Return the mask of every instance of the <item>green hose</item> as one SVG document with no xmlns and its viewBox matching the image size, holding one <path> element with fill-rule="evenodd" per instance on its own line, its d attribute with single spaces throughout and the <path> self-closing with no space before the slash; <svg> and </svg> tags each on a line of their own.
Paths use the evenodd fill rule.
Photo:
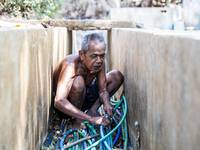
<svg viewBox="0 0 200 150">
<path fill-rule="evenodd" d="M 124 120 L 126 116 L 127 112 L 127 103 L 125 98 L 123 95 L 123 97 L 120 101 L 115 108 L 115 110 L 118 106 L 119 105 L 120 105 L 123 100 L 124 102 L 124 109 L 125 111 L 122 118 L 117 126 L 105 136 L 96 142 L 85 149 L 85 150 L 89 150 L 101 143 L 101 142 L 107 138 L 109 137 L 107 136 L 109 136 L 115 132 L 122 123 Z"/>
<path fill-rule="evenodd" d="M 87 137 L 85 134 L 78 130 L 78 132 L 81 136 L 85 138 L 86 137 Z M 89 140 L 87 140 L 90 145 L 92 144 L 92 141 L 88 139 Z"/>
<path fill-rule="evenodd" d="M 123 100 L 122 98 L 114 108 L 115 111 L 123 101 Z M 125 101 L 125 100 L 124 99 L 124 101 Z"/>
<path fill-rule="evenodd" d="M 120 101 L 116 101 L 112 99 L 110 99 L 110 103 L 114 106 L 118 104 L 119 102 Z"/>
<path fill-rule="evenodd" d="M 118 103 L 120 101 L 116 101 L 111 99 L 110 102 L 114 103 Z"/>
<path fill-rule="evenodd" d="M 110 135 L 111 148 L 113 148 L 113 146 L 112 135 Z M 109 131 L 111 131 L 111 127 L 109 125 L 108 129 L 109 127 Z"/>
<path fill-rule="evenodd" d="M 103 143 L 103 150 L 107 150 L 107 149 Z"/>
<path fill-rule="evenodd" d="M 90 122 L 84 122 L 88 127 L 94 134 L 97 134 L 96 130 L 88 123 Z"/>
<path fill-rule="evenodd" d="M 112 104 L 110 105 L 116 106 L 118 103 L 109 102 Z"/>
<path fill-rule="evenodd" d="M 115 111 L 119 106 L 119 104 L 120 106 L 123 101 L 122 97 L 120 101 L 114 101 L 117 102 L 117 104 L 114 108 Z M 113 119 L 111 117 L 111 121 L 110 124 L 114 123 L 113 122 Z M 115 115 L 114 113 L 113 118 Z M 111 100 L 113 101 L 115 100 Z"/>
<path fill-rule="evenodd" d="M 124 133 L 125 131 L 124 137 L 125 135 L 124 140 L 124 150 L 127 150 L 128 139 L 128 135 L 127 122 L 125 117 L 124 122 L 124 131 L 125 129 Z M 123 103 L 122 105 L 123 111 L 125 108 L 124 104 Z M 125 96 L 122 97 L 125 99 Z M 126 113 L 127 113 L 127 112 L 126 111 Z"/>
<path fill-rule="evenodd" d="M 75 131 L 74 134 L 74 141 L 72 142 L 75 142 L 77 138 L 76 133 Z M 75 146 L 74 147 L 73 145 L 72 150 L 75 150 Z"/>
<path fill-rule="evenodd" d="M 90 122 L 84 121 L 84 125 L 85 123 L 87 127 L 96 135 L 97 133 L 95 129 L 88 123 Z M 101 139 L 99 138 L 101 137 L 97 137 L 97 140 Z"/>
<path fill-rule="evenodd" d="M 67 145 L 69 145 L 69 142 L 72 141 L 73 138 L 70 138 L 68 141 Z M 67 149 L 70 150 L 72 150 L 72 148 Z"/>
<path fill-rule="evenodd" d="M 121 126 L 122 132 L 122 137 L 124 141 L 125 138 L 125 130 L 124 121 Z M 123 103 L 122 105 L 122 111 L 123 109 L 122 113 L 124 113 L 123 110 L 124 112 Z"/>
<path fill-rule="evenodd" d="M 126 140 L 124 140 L 128 137 L 127 134 L 127 130 L 126 132 L 127 128 L 127 126 L 126 117 L 121 125 L 122 132 L 122 136 L 125 144 L 126 142 L 127 144 L 128 139 Z M 113 109 L 117 109 L 122 102 L 125 97 L 126 96 L 122 96 L 121 99 L 121 101 L 118 101 L 118 104 L 117 101 L 112 100 L 110 101 L 115 102 L 115 105 L 117 102 L 117 106 Z M 126 148 L 124 149 L 127 149 L 127 145 L 126 143 Z M 113 118 L 111 121 L 112 124 L 113 120 Z M 124 109 L 124 108 L 122 105 L 123 111 Z M 116 114 L 112 115 L 115 116 L 115 115 Z M 121 104 L 123 105 L 125 104 Z M 125 123 L 126 121 L 126 125 Z"/>
<path fill-rule="evenodd" d="M 122 111 L 123 109 L 122 116 L 120 122 L 116 125 L 114 129 L 109 132 L 109 130 L 107 135 L 100 139 L 99 140 L 99 136 L 97 140 L 93 145 L 91 140 L 87 139 L 88 144 L 89 142 L 89 147 L 85 148 L 85 150 L 89 150 L 93 148 L 96 150 L 96 148 L 95 146 L 99 145 L 103 141 L 108 139 L 108 136 L 111 140 L 111 142 L 112 142 L 112 135 L 121 125 L 122 130 L 122 134 L 124 142 L 123 143 L 123 150 L 127 150 L 128 142 L 128 137 L 127 122 L 126 118 L 127 112 L 127 104 L 126 99 L 124 95 L 122 95 L 120 99 L 120 101 L 110 100 L 112 105 L 114 106 L 114 110 L 116 110 L 122 103 Z M 66 146 L 71 146 L 67 148 L 71 148 L 68 150 L 75 150 L 75 148 L 81 149 L 81 147 L 77 145 L 80 145 L 80 143 L 75 143 L 79 141 L 76 140 L 78 135 L 80 134 L 80 135 L 85 138 L 80 140 L 87 140 L 85 139 L 87 136 L 85 134 L 80 131 L 77 131 L 77 133 L 74 133 L 74 137 L 73 137 L 74 142 Z M 85 121 L 86 126 L 94 133 L 94 136 L 97 136 L 97 134 L 96 130 L 89 124 L 90 123 Z M 103 150 L 105 150 L 107 149 L 103 144 Z M 111 143 L 111 149 L 112 147 L 113 149 L 113 144 Z M 70 138 L 69 142 L 71 140 Z M 111 121 L 112 123 L 112 120 Z M 72 144 L 74 145 L 71 145 Z M 78 146 L 75 146 L 76 145 Z"/>
</svg>

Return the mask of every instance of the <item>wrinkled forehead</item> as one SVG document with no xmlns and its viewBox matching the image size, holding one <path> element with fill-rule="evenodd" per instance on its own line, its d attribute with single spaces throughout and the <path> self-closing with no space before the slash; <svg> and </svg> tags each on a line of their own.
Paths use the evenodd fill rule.
<svg viewBox="0 0 200 150">
<path fill-rule="evenodd" d="M 90 42 L 88 48 L 89 51 L 90 49 L 95 51 L 96 50 L 106 50 L 106 46 L 104 42 L 105 41 L 93 40 L 91 41 Z"/>
</svg>

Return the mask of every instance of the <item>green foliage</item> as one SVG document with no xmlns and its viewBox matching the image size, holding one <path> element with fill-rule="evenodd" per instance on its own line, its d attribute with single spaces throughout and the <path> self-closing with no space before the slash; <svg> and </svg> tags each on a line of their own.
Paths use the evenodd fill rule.
<svg viewBox="0 0 200 150">
<path fill-rule="evenodd" d="M 182 3 L 182 0 L 152 0 L 153 3 L 158 3 L 159 2 L 168 4 L 173 3 Z"/>
<path fill-rule="evenodd" d="M 27 13 L 34 13 L 38 14 L 39 19 L 45 19 L 54 18 L 54 17 L 56 13 L 59 9 L 61 5 L 60 2 L 60 0 L 7 0 L 3 2 L 2 3 L 2 0 L 0 2 L 3 7 L 3 12 L 6 12 L 15 16 L 19 15 L 20 13 L 24 18 L 24 14 Z"/>
<path fill-rule="evenodd" d="M 52 147 L 45 147 L 43 144 L 41 149 L 44 150 L 54 150 L 54 148 Z"/>
</svg>

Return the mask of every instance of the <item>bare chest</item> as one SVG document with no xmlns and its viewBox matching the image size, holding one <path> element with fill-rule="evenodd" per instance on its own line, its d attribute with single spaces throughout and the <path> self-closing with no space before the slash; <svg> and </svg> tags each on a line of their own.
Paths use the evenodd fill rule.
<svg viewBox="0 0 200 150">
<path fill-rule="evenodd" d="M 85 85 L 90 85 L 96 76 L 97 75 L 87 75 L 89 76 L 85 76 L 84 81 L 85 79 Z"/>
</svg>

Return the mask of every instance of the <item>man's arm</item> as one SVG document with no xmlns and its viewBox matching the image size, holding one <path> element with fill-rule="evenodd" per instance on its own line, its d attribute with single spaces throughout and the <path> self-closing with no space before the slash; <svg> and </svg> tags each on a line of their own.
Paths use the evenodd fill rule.
<svg viewBox="0 0 200 150">
<path fill-rule="evenodd" d="M 102 112 L 104 116 L 107 113 L 110 119 L 111 118 L 112 118 L 114 111 L 114 109 L 110 102 L 110 98 L 109 94 L 107 90 L 107 84 L 105 70 L 105 61 L 104 63 L 101 70 L 97 76 L 97 80 L 99 91 L 99 96 L 100 100 L 104 105 L 103 112 Z"/>
</svg>

